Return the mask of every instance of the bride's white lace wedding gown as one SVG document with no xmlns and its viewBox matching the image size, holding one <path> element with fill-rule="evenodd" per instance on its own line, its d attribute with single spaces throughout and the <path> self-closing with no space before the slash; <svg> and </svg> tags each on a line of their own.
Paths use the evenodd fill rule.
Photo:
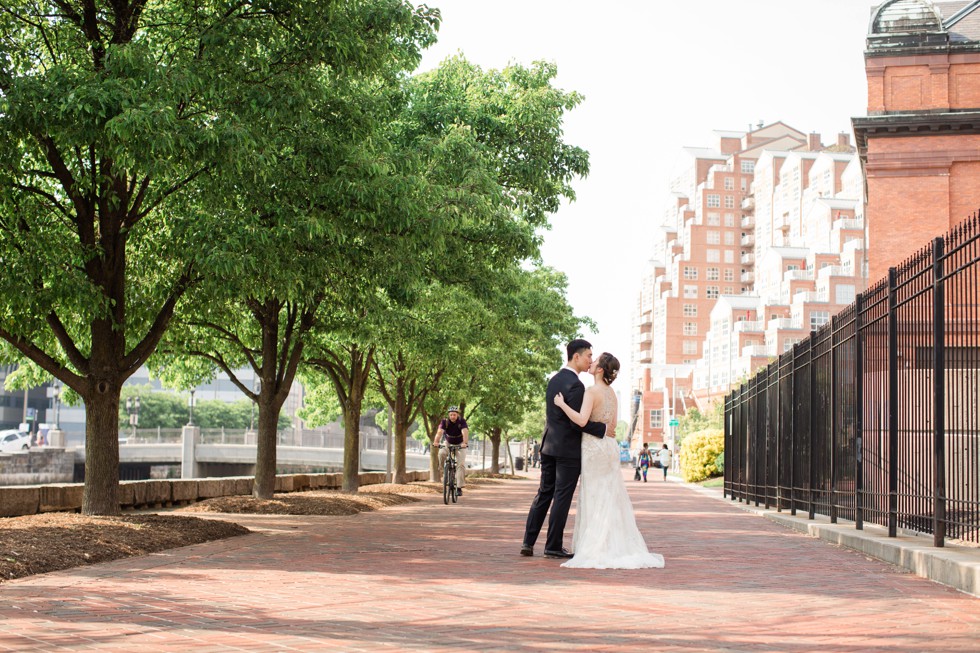
<svg viewBox="0 0 980 653">
<path fill-rule="evenodd" d="M 598 438 L 583 433 L 581 451 L 582 465 L 573 539 L 574 556 L 560 566 L 574 568 L 619 569 L 661 568 L 665 565 L 663 556 L 649 551 L 637 527 L 631 502 L 620 470 L 619 445 L 613 437 Z M 596 393 L 590 420 L 616 424 L 615 396 L 611 388 L 601 384 L 593 389 Z"/>
</svg>

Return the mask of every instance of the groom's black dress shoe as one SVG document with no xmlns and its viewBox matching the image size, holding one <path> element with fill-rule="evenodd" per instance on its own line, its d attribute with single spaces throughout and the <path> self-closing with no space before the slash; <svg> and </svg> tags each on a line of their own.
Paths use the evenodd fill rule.
<svg viewBox="0 0 980 653">
<path fill-rule="evenodd" d="M 559 551 L 545 550 L 544 553 L 544 557 L 549 558 L 572 558 L 574 554 L 563 548 Z"/>
<path fill-rule="evenodd" d="M 528 545 L 522 545 L 520 552 L 520 555 L 525 556 L 533 556 L 533 547 Z"/>
</svg>

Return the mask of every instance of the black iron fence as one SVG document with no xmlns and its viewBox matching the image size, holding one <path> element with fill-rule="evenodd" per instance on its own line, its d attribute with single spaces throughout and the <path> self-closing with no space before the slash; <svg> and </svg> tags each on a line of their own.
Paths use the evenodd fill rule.
<svg viewBox="0 0 980 653">
<path fill-rule="evenodd" d="M 943 546 L 945 538 L 980 542 L 980 225 L 976 215 L 890 271 L 887 277 L 858 296 L 856 301 L 725 398 L 725 496 L 778 509 L 853 521 L 859 530 L 865 522 L 886 526 L 891 537 L 901 529 L 933 534 L 935 546 Z"/>
</svg>

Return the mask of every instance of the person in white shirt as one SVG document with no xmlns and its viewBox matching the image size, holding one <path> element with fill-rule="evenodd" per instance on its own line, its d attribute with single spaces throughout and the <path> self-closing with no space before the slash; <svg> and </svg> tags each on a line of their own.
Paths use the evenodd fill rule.
<svg viewBox="0 0 980 653">
<path fill-rule="evenodd" d="M 665 482 L 667 479 L 667 473 L 672 461 L 672 453 L 666 443 L 663 443 L 662 448 L 658 453 L 659 458 L 663 472 Z"/>
</svg>

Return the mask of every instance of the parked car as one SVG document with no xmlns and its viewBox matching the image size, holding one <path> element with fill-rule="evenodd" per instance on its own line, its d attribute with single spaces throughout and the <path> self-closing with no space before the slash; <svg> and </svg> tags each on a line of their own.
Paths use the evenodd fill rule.
<svg viewBox="0 0 980 653">
<path fill-rule="evenodd" d="M 15 452 L 29 449 L 31 442 L 31 435 L 27 432 L 16 430 L 4 430 L 0 432 L 0 453 L 4 453 Z"/>
</svg>

